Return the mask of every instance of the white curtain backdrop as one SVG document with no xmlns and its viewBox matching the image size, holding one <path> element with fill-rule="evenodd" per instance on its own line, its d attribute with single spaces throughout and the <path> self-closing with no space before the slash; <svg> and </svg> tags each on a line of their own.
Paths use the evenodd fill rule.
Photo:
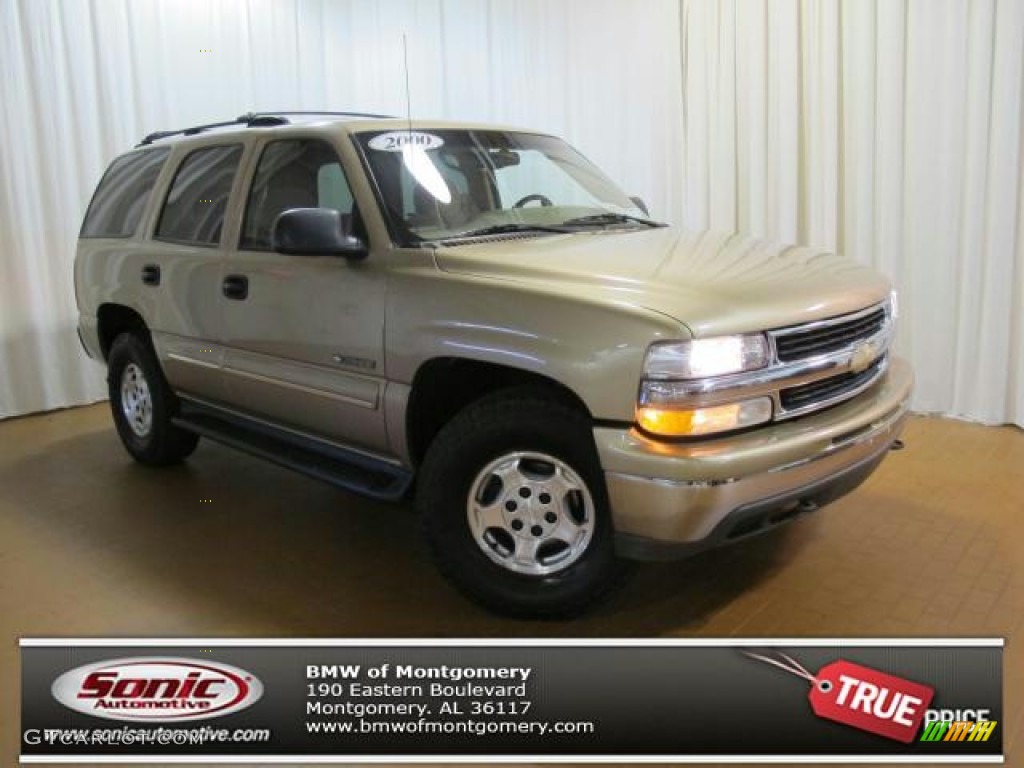
<svg viewBox="0 0 1024 768">
<path fill-rule="evenodd" d="M 900 288 L 902 319 L 897 348 L 913 362 L 918 378 L 914 408 L 995 423 L 1024 423 L 1024 225 L 1022 89 L 1024 85 L 1024 2 L 1018 0 L 772 0 L 768 2 L 683 0 L 680 19 L 684 90 L 684 200 L 676 219 L 692 227 L 734 228 L 836 249 L 887 272 Z"/>
<path fill-rule="evenodd" d="M 0 417 L 102 399 L 102 371 L 78 349 L 71 267 L 77 230 L 93 187 L 109 160 L 151 131 L 229 118 L 252 109 L 349 109 L 405 114 L 402 33 L 408 34 L 412 115 L 507 122 L 560 133 L 650 205 L 656 217 L 693 227 L 735 228 L 841 250 L 890 273 L 901 289 L 903 315 L 899 347 L 919 371 L 915 407 L 990 422 L 1024 422 L 1024 196 L 1022 188 L 1024 0 L 368 0 L 0 0 Z"/>
</svg>

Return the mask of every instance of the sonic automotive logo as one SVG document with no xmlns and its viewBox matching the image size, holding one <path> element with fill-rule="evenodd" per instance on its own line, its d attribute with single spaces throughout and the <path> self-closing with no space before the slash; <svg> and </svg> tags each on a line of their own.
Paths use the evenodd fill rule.
<svg viewBox="0 0 1024 768">
<path fill-rule="evenodd" d="M 175 722 L 213 718 L 235 713 L 250 706 L 262 697 L 263 691 L 261 682 L 249 672 L 226 664 L 207 660 L 150 657 L 115 659 L 81 666 L 66 672 L 56 679 L 51 688 L 52 696 L 63 705 L 79 712 L 103 718 L 126 721 Z"/>
</svg>

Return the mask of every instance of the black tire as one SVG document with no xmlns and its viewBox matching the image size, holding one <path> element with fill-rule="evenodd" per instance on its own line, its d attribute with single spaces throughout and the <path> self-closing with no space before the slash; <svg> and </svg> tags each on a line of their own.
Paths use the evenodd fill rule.
<svg viewBox="0 0 1024 768">
<path fill-rule="evenodd" d="M 466 596 L 494 611 L 513 616 L 543 618 L 567 617 L 580 613 L 622 581 L 625 564 L 614 555 L 613 530 L 605 484 L 588 417 L 539 389 L 509 389 L 487 397 L 461 411 L 442 429 L 430 447 L 420 469 L 417 491 L 417 510 L 433 557 L 442 573 Z M 470 521 L 471 495 L 488 483 L 486 469 L 520 452 L 554 458 L 587 487 L 594 520 L 585 546 L 565 549 L 566 566 L 537 566 L 558 569 L 553 572 L 535 574 L 510 571 L 522 565 L 509 558 L 506 566 L 497 562 L 506 551 L 511 559 L 516 537 L 525 538 L 530 530 L 541 536 L 541 526 L 524 527 L 521 519 L 512 517 L 516 529 L 489 528 L 481 537 Z M 510 476 L 510 488 L 495 491 L 487 507 L 504 515 L 513 494 L 524 492 L 513 487 L 523 481 L 518 473 Z M 562 516 L 572 510 L 541 491 L 535 501 L 527 499 L 527 513 L 509 512 L 533 516 L 544 511 L 541 502 L 556 503 Z M 556 465 L 518 458 L 546 471 Z M 582 492 L 569 490 L 570 498 L 579 509 Z M 550 541 L 557 548 L 564 542 Z"/>
<path fill-rule="evenodd" d="M 108 387 L 111 410 L 116 429 L 125 448 L 136 461 L 149 466 L 163 466 L 180 462 L 194 451 L 198 442 L 198 436 L 175 426 L 171 421 L 178 408 L 178 401 L 167 382 L 148 338 L 135 332 L 118 335 L 112 344 L 108 358 Z M 148 407 L 144 399 L 135 398 L 132 402 L 141 403 L 133 412 L 140 415 L 138 420 L 130 419 L 126 412 L 125 403 L 133 394 L 124 395 L 122 386 L 126 371 L 130 366 L 129 379 L 136 382 L 148 392 Z M 148 428 L 145 428 L 145 413 L 149 413 Z"/>
</svg>

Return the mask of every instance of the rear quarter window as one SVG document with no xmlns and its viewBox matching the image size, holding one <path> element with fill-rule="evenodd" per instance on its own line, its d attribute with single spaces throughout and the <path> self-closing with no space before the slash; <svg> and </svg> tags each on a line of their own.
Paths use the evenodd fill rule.
<svg viewBox="0 0 1024 768">
<path fill-rule="evenodd" d="M 160 172 L 169 154 L 169 149 L 161 148 L 128 154 L 115 159 L 103 176 L 88 207 L 80 234 L 81 238 L 129 238 L 135 233 Z"/>
</svg>

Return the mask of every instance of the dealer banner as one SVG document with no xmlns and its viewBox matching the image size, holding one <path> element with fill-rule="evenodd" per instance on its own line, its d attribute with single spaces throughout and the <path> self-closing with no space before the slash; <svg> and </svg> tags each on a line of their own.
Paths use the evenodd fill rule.
<svg viewBox="0 0 1024 768">
<path fill-rule="evenodd" d="M 1002 639 L 804 640 L 727 639 L 713 640 L 245 640 L 22 639 L 21 762 L 485 762 L 489 761 L 810 762 L 1003 762 Z"/>
</svg>

